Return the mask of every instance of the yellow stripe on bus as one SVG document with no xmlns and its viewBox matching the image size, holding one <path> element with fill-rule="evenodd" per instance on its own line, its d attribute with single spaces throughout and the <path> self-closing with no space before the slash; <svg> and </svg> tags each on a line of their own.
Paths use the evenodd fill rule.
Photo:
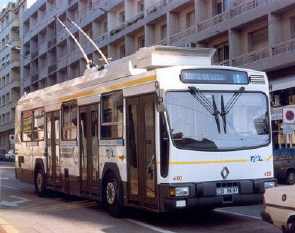
<svg viewBox="0 0 295 233">
<path fill-rule="evenodd" d="M 185 165 L 202 164 L 214 164 L 231 163 L 246 163 L 250 160 L 246 159 L 240 159 L 238 160 L 217 160 L 201 161 L 171 161 L 170 164 L 175 165 Z"/>
<path fill-rule="evenodd" d="M 80 97 L 87 97 L 94 96 L 98 94 L 100 94 L 104 92 L 110 92 L 115 90 L 119 90 L 127 87 L 136 86 L 150 82 L 154 81 L 156 80 L 156 76 L 150 76 L 146 77 L 134 80 L 127 81 L 122 83 L 114 84 L 108 87 L 101 87 L 94 90 L 82 91 L 77 93 L 73 95 L 67 96 L 60 98 L 60 101 L 63 102 L 69 101 Z"/>
</svg>

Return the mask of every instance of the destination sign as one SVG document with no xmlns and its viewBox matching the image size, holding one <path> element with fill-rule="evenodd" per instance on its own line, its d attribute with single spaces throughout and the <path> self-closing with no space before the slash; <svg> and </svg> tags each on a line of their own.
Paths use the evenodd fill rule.
<svg viewBox="0 0 295 233">
<path fill-rule="evenodd" d="M 249 79 L 247 73 L 242 71 L 229 70 L 223 69 L 184 69 L 186 70 L 182 70 L 180 78 L 182 82 L 187 83 L 209 84 L 237 84 L 241 85 L 249 83 Z"/>
</svg>

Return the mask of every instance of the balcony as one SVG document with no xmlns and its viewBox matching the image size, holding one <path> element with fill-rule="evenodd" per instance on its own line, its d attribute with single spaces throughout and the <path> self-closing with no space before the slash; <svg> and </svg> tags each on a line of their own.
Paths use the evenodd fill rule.
<svg viewBox="0 0 295 233">
<path fill-rule="evenodd" d="M 168 45 L 167 38 L 166 38 L 164 39 L 163 39 L 158 42 L 156 42 L 156 45 Z"/>
<path fill-rule="evenodd" d="M 248 64 L 253 63 L 257 61 L 261 60 L 270 56 L 269 48 L 268 47 L 255 51 L 245 54 L 233 59 L 232 61 L 232 65 L 235 66 L 239 66 Z"/>
<path fill-rule="evenodd" d="M 50 75 L 50 74 L 55 72 L 57 69 L 57 64 L 53 64 L 49 66 L 48 69 L 48 75 Z"/>
<path fill-rule="evenodd" d="M 61 56 L 58 56 L 58 63 L 57 61 L 58 65 L 58 70 L 59 70 L 67 66 L 68 62 L 68 55 L 69 54 L 65 53 Z"/>
<path fill-rule="evenodd" d="M 55 46 L 56 44 L 56 38 L 50 38 L 52 39 L 48 40 L 48 49 L 49 49 Z"/>
<path fill-rule="evenodd" d="M 98 46 L 108 39 L 108 37 L 109 37 L 107 32 L 97 37 L 97 39 L 95 39 L 95 41 Z"/>
<path fill-rule="evenodd" d="M 126 28 L 126 24 L 125 23 L 121 23 L 121 24 L 117 26 L 110 31 L 110 35 L 113 36 L 120 32 Z"/>
<path fill-rule="evenodd" d="M 226 20 L 230 18 L 230 14 L 229 11 L 226 11 L 213 17 L 202 21 L 198 24 L 198 31 L 202 31 L 207 29 L 220 23 L 225 21 Z"/>
<path fill-rule="evenodd" d="M 32 60 L 36 58 L 37 56 L 38 58 L 38 51 L 32 51 L 31 54 L 31 58 Z"/>
<path fill-rule="evenodd" d="M 170 36 L 170 43 L 173 44 L 173 43 L 182 39 L 196 32 L 197 29 L 195 25 L 191 26 L 182 31 L 176 33 Z"/>
<path fill-rule="evenodd" d="M 34 83 L 38 81 L 39 77 L 38 73 L 34 72 L 33 74 L 32 72 L 31 78 L 31 82 Z"/>
<path fill-rule="evenodd" d="M 133 17 L 129 19 L 128 19 L 126 24 L 128 25 L 126 26 L 129 26 L 133 24 L 134 24 L 140 20 L 144 18 L 144 12 L 141 12 L 139 13 Z"/>
<path fill-rule="evenodd" d="M 160 0 L 159 2 L 150 7 L 146 9 L 146 14 L 149 15 L 155 12 L 160 11 L 167 5 L 168 1 L 166 0 Z"/>
<path fill-rule="evenodd" d="M 272 55 L 274 56 L 287 53 L 291 53 L 295 51 L 295 38 L 294 38 L 292 39 L 291 39 L 287 41 L 282 42 L 277 45 L 273 46 L 272 51 Z"/>
<path fill-rule="evenodd" d="M 230 17 L 232 18 L 240 15 L 248 11 L 256 8 L 260 6 L 270 4 L 268 3 L 272 0 L 247 0 L 249 1 L 244 1 L 239 5 L 231 9 L 230 10 Z"/>
<path fill-rule="evenodd" d="M 48 49 L 47 46 L 47 42 L 46 44 L 43 40 L 41 45 L 40 43 L 38 47 L 39 53 L 40 55 L 44 54 L 47 50 Z"/>
<path fill-rule="evenodd" d="M 269 4 L 274 1 L 272 0 L 244 0 L 246 1 L 242 1 L 242 3 L 236 6 L 210 18 L 206 19 L 202 21 L 198 24 L 198 31 L 202 31 L 221 23 L 229 19 L 236 18 L 234 17 L 239 16 L 258 7 L 264 6 Z"/>
</svg>

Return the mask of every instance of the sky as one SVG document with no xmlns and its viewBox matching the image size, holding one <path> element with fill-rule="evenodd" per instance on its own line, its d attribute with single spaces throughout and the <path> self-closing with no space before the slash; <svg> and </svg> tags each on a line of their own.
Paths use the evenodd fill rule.
<svg viewBox="0 0 295 233">
<path fill-rule="evenodd" d="M 0 0 L 0 9 L 4 8 L 5 6 L 6 8 L 7 3 L 12 0 Z"/>
</svg>

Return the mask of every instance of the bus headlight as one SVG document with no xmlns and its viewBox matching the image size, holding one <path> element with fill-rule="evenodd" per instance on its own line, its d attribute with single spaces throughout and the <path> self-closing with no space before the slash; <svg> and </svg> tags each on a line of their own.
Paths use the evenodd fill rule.
<svg viewBox="0 0 295 233">
<path fill-rule="evenodd" d="M 276 186 L 276 183 L 273 181 L 266 181 L 268 182 L 264 182 L 264 187 L 265 189 L 272 188 Z"/>
<path fill-rule="evenodd" d="M 189 187 L 170 187 L 169 192 L 169 196 L 172 197 L 184 197 L 189 196 Z"/>
</svg>

